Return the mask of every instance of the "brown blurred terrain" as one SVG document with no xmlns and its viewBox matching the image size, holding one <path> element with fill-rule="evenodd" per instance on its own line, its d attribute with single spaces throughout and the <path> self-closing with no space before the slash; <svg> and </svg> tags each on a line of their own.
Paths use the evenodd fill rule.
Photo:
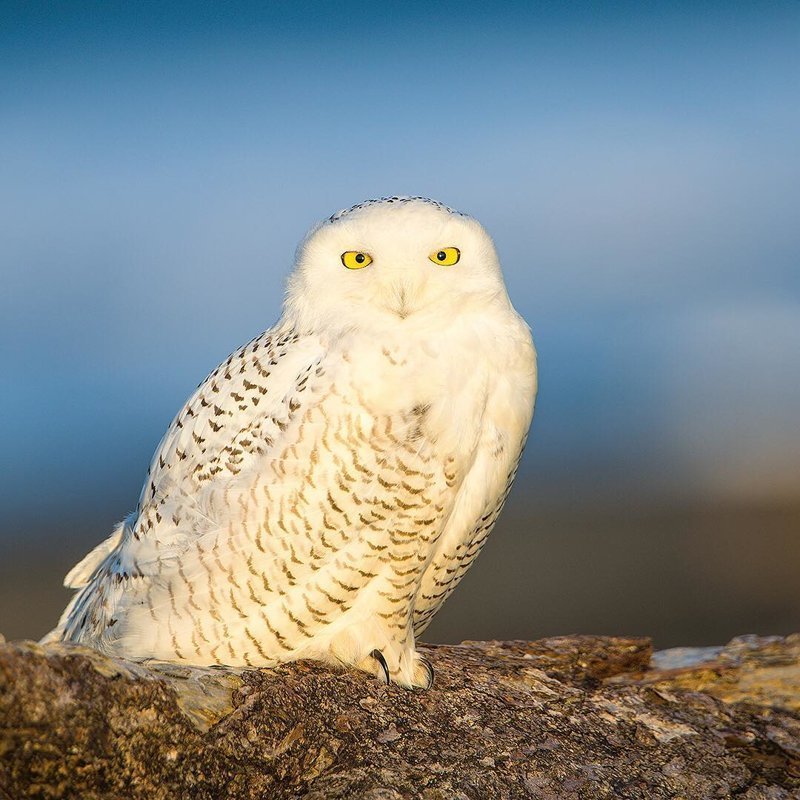
<svg viewBox="0 0 800 800">
<path fill-rule="evenodd" d="M 575 504 L 532 497 L 524 483 L 518 484 L 483 553 L 425 634 L 426 642 L 454 643 L 466 639 L 528 639 L 573 633 L 652 636 L 657 647 L 718 644 L 743 633 L 786 634 L 800 629 L 798 570 L 800 563 L 800 502 L 637 503 L 634 499 L 617 498 L 615 503 Z M 7 638 L 38 638 L 54 625 L 70 594 L 60 586 L 68 569 L 112 530 L 114 511 L 102 511 L 83 517 L 16 521 L 9 530 L 0 530 L 0 632 Z"/>
</svg>

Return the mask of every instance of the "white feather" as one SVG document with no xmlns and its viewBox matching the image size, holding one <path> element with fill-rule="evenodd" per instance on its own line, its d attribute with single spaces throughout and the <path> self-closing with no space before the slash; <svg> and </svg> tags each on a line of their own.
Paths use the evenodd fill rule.
<svg viewBox="0 0 800 800">
<path fill-rule="evenodd" d="M 273 328 L 235 352 L 201 384 L 176 417 L 156 451 L 135 513 L 67 575 L 67 584 L 79 590 L 50 637 L 78 641 L 130 658 L 261 665 L 307 657 L 382 671 L 370 653 L 381 650 L 393 681 L 406 685 L 426 685 L 428 676 L 413 643 L 477 555 L 506 495 L 530 423 L 536 386 L 535 354 L 528 329 L 509 303 L 493 244 L 478 222 L 431 201 L 394 199 L 360 205 L 317 226 L 299 249 L 282 320 Z M 345 270 L 340 256 L 348 250 L 369 253 L 373 263 L 361 270 Z M 428 257 L 443 247 L 458 247 L 460 262 L 445 268 Z"/>
</svg>

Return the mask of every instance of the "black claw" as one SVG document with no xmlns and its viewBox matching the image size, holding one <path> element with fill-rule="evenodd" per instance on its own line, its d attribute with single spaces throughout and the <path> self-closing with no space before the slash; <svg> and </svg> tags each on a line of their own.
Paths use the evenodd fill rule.
<svg viewBox="0 0 800 800">
<path fill-rule="evenodd" d="M 387 663 L 381 651 L 377 649 L 372 651 L 371 655 L 380 665 L 383 671 L 385 679 L 385 683 L 389 686 L 390 680 L 390 675 Z"/>
<path fill-rule="evenodd" d="M 418 656 L 420 661 L 426 670 L 428 677 L 428 682 L 425 688 L 428 689 L 433 688 L 435 675 L 434 670 L 430 662 L 426 657 Z"/>
</svg>

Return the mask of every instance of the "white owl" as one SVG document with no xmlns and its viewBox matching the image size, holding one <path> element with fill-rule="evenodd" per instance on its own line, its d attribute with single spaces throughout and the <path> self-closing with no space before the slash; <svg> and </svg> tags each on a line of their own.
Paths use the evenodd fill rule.
<svg viewBox="0 0 800 800">
<path fill-rule="evenodd" d="M 535 353 L 528 327 L 510 304 L 492 241 L 477 220 L 425 198 L 391 197 L 359 204 L 318 224 L 299 247 L 282 317 L 278 324 L 238 350 L 207 377 L 174 419 L 156 452 L 136 510 L 68 574 L 64 584 L 78 590 L 47 640 L 73 641 L 133 660 L 155 659 L 204 665 L 265 666 L 306 658 L 362 669 L 404 686 L 429 687 L 434 676 L 429 664 L 415 651 L 415 641 L 477 556 L 507 496 L 530 424 L 536 388 Z"/>
</svg>

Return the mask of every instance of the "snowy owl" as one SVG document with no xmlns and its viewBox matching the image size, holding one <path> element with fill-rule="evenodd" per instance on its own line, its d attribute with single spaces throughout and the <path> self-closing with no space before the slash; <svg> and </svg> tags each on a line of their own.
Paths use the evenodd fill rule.
<svg viewBox="0 0 800 800">
<path fill-rule="evenodd" d="M 536 389 L 535 352 L 528 327 L 510 303 L 492 241 L 477 220 L 424 197 L 393 197 L 365 202 L 331 216 L 312 229 L 298 249 L 280 321 L 231 355 L 205 379 L 174 419 L 156 451 L 135 511 L 67 575 L 64 585 L 78 590 L 46 640 L 75 641 L 127 659 L 261 667 L 307 658 L 360 669 L 405 687 L 429 687 L 434 677 L 429 663 L 415 651 L 415 641 L 478 555 L 507 496 L 530 425 Z"/>
</svg>

